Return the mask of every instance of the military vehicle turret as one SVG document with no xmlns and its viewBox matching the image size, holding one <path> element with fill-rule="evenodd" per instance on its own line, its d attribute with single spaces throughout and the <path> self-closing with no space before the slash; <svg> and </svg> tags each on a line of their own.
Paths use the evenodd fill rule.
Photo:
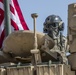
<svg viewBox="0 0 76 75">
<path fill-rule="evenodd" d="M 74 3 L 75 4 L 70 4 L 68 7 L 68 34 L 67 39 L 62 33 L 64 29 L 64 23 L 61 18 L 57 15 L 50 15 L 46 18 L 44 24 L 43 22 L 44 29 L 43 27 L 43 32 L 37 32 L 36 29 L 36 18 L 38 17 L 37 13 L 31 14 L 32 19 L 33 17 L 34 27 L 34 31 L 28 30 L 15 31 L 8 35 L 5 39 L 3 43 L 3 46 L 0 52 L 0 73 L 3 75 L 15 74 L 18 75 L 75 75 L 76 67 L 76 58 L 75 60 L 76 52 L 76 45 L 75 47 L 76 41 L 76 30 L 75 26 L 76 14 L 76 4 Z M 69 56 L 66 56 L 66 53 L 67 51 L 71 53 L 70 54 Z M 9 63 L 14 63 L 13 65 L 7 64 Z"/>
</svg>

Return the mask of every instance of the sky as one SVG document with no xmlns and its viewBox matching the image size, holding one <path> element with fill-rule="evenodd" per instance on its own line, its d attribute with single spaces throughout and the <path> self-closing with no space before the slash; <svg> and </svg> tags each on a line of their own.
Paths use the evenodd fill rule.
<svg viewBox="0 0 76 75">
<path fill-rule="evenodd" d="M 36 30 L 39 32 L 43 32 L 43 23 L 44 23 L 46 18 L 50 15 L 54 15 L 52 14 L 60 16 L 64 23 L 65 24 L 64 27 L 65 28 L 63 32 L 63 35 L 67 36 L 67 32 L 68 20 L 68 5 L 74 3 L 76 3 L 76 0 L 18 0 L 18 2 L 20 6 L 22 13 L 27 24 L 30 30 L 33 30 L 33 20 L 31 16 L 32 13 L 37 13 L 38 14 L 38 18 L 36 20 Z"/>
</svg>

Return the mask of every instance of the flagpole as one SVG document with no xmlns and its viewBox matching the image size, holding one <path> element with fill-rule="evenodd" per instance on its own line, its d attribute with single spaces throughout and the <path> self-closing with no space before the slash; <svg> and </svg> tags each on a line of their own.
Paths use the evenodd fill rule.
<svg viewBox="0 0 76 75">
<path fill-rule="evenodd" d="M 7 36 L 11 33 L 11 29 L 10 18 L 10 9 L 9 0 L 3 0 L 4 2 L 4 9 L 5 13 L 4 11 L 5 23 L 5 35 Z"/>
</svg>

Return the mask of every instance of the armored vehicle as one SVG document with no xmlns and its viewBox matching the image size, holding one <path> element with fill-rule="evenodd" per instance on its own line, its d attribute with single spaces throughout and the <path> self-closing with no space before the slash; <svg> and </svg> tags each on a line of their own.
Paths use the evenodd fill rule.
<svg viewBox="0 0 76 75">
<path fill-rule="evenodd" d="M 11 33 L 7 36 L 6 37 L 3 43 L 3 46 L 0 52 L 0 74 L 3 75 L 35 75 L 76 75 L 76 49 L 75 43 L 76 45 L 76 24 L 76 4 L 74 3 L 68 5 L 68 33 L 67 37 L 62 34 L 62 33 L 64 29 L 64 23 L 61 18 L 57 15 L 50 15 L 46 18 L 44 23 L 43 24 L 43 33 L 41 32 L 37 32 L 36 29 L 36 18 L 38 17 L 37 13 L 31 14 L 32 19 L 33 17 L 34 27 L 34 31 L 29 30 L 25 30 L 15 31 Z M 68 54 L 69 52 L 69 56 Z"/>
</svg>

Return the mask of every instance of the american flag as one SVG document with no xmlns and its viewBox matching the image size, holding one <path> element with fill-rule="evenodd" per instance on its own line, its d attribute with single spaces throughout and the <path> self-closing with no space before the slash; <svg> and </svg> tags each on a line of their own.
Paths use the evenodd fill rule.
<svg viewBox="0 0 76 75">
<path fill-rule="evenodd" d="M 17 0 L 9 0 L 10 2 L 9 1 L 10 5 L 10 17 L 11 25 L 11 29 L 12 31 L 17 30 L 29 30 L 29 29 L 24 19 L 21 11 Z M 0 0 L 0 49 L 2 46 L 2 44 L 5 36 L 4 32 L 5 34 L 4 29 L 5 29 L 4 26 L 4 5 L 3 0 Z"/>
</svg>

